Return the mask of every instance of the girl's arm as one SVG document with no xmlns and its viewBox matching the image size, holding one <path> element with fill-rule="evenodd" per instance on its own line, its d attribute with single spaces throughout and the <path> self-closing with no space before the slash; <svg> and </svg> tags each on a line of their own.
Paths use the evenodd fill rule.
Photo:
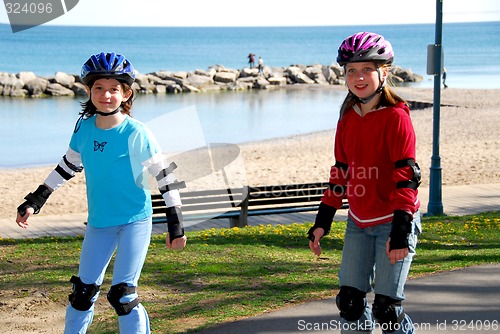
<svg viewBox="0 0 500 334">
<path fill-rule="evenodd" d="M 183 224 L 183 218 L 181 209 L 182 203 L 180 198 L 179 189 L 185 188 L 186 186 L 184 181 L 180 182 L 177 180 L 173 172 L 177 167 L 173 162 L 169 164 L 163 155 L 159 153 L 146 161 L 143 164 L 156 179 L 158 183 L 158 188 L 165 202 L 167 208 L 166 212 L 168 232 L 167 246 L 174 249 L 183 248 L 185 245 L 185 240 Z M 181 239 L 178 241 L 175 239 Z"/>
<path fill-rule="evenodd" d="M 81 172 L 83 168 L 80 154 L 68 147 L 68 150 L 54 170 L 49 174 L 44 183 L 37 188 L 33 193 L 29 193 L 25 198 L 25 202 L 20 205 L 17 209 L 18 212 L 16 221 L 18 225 L 24 228 L 28 226 L 27 220 L 31 214 L 38 214 L 43 206 L 45 204 L 52 192 L 58 189 L 70 179 L 74 177 L 76 173 Z"/>
<path fill-rule="evenodd" d="M 68 150 L 54 170 L 49 174 L 44 183 L 50 188 L 54 191 L 59 188 L 72 178 L 78 173 L 82 171 L 83 167 L 81 157 L 79 153 L 68 147 Z"/>
<path fill-rule="evenodd" d="M 389 140 L 392 144 L 390 153 L 394 166 L 392 178 L 396 185 L 390 196 L 394 212 L 394 217 L 392 223 L 392 227 L 388 244 L 388 253 L 390 257 L 393 252 L 399 251 L 400 256 L 393 256 L 391 262 L 396 261 L 402 257 L 406 256 L 408 249 L 408 236 L 412 231 L 412 225 L 413 215 L 418 208 L 419 202 L 417 189 L 420 183 L 421 176 L 420 169 L 416 161 L 416 138 L 413 126 L 410 118 L 408 114 L 403 114 L 403 116 L 395 119 L 391 127 L 392 129 Z"/>
<path fill-rule="evenodd" d="M 335 165 L 331 167 L 328 187 L 325 191 L 323 196 L 316 216 L 314 225 L 308 231 L 309 246 L 313 253 L 319 256 L 321 253 L 321 249 L 319 241 L 322 237 L 329 234 L 334 216 L 338 207 L 339 209 L 343 204 L 343 200 L 346 195 L 347 184 L 349 177 L 349 170 L 347 162 L 347 158 L 342 145 L 342 124 L 339 120 L 337 127 L 335 138 L 335 145 L 334 152 L 336 161 Z"/>
</svg>

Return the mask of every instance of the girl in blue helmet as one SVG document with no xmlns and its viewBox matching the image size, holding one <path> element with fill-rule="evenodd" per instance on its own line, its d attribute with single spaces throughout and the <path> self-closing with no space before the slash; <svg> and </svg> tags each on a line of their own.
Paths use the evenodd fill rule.
<svg viewBox="0 0 500 334">
<path fill-rule="evenodd" d="M 36 190 L 25 197 L 26 201 L 19 206 L 16 221 L 20 227 L 27 228 L 30 215 L 38 213 L 52 192 L 56 190 L 81 171 L 85 170 L 88 205 L 88 222 L 81 251 L 78 276 L 72 276 L 70 281 L 73 285 L 66 313 L 65 334 L 85 333 L 93 319 L 95 302 L 99 295 L 106 269 L 114 253 L 116 253 L 113 271 L 112 283 L 106 298 L 117 312 L 120 333 L 151 333 L 147 311 L 139 301 L 136 289 L 149 245 L 152 227 L 152 208 L 150 192 L 144 182 L 143 171 L 147 171 L 156 178 L 167 207 L 168 231 L 166 242 L 168 249 L 183 249 L 187 243 L 182 224 L 181 202 L 178 190 L 184 184 L 176 180 L 172 172 L 176 167 L 174 163 L 167 163 L 156 140 L 144 124 L 132 118 L 130 114 L 135 94 L 131 87 L 135 78 L 134 67 L 123 55 L 103 52 L 90 57 L 82 67 L 81 78 L 88 91 L 89 99 L 82 104 L 81 116 L 76 125 L 67 152 L 56 167 Z"/>
<path fill-rule="evenodd" d="M 341 207 L 343 198 L 347 197 L 350 204 L 339 276 L 340 291 L 335 300 L 340 311 L 342 333 L 371 333 L 375 326 L 379 326 L 383 333 L 404 334 L 415 333 L 411 318 L 403 311 L 404 286 L 414 254 L 420 226 L 419 203 L 417 188 L 420 182 L 420 171 L 416 161 L 416 139 L 407 103 L 386 84 L 389 70 L 394 56 L 391 44 L 380 35 L 368 32 L 360 32 L 345 39 L 338 50 L 337 62 L 344 67 L 348 92 L 340 111 L 340 118 L 336 129 L 334 150 L 336 163 L 331 167 L 329 185 L 322 199 L 315 222 L 308 235 L 310 249 L 317 255 L 321 254 L 320 239 L 329 232 L 336 209 Z M 373 288 L 375 295 L 373 305 L 368 304 L 366 296 Z"/>
</svg>

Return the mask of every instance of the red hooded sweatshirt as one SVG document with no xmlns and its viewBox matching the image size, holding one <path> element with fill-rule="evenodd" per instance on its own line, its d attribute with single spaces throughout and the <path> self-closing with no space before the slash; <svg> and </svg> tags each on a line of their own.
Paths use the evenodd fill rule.
<svg viewBox="0 0 500 334">
<path fill-rule="evenodd" d="M 416 160 L 416 138 L 410 115 L 410 109 L 403 103 L 399 103 L 394 106 L 386 107 L 372 111 L 362 117 L 354 108 L 348 109 L 338 123 L 335 138 L 335 146 L 334 150 L 336 163 L 331 169 L 329 182 L 336 186 L 346 186 L 345 194 L 349 202 L 349 215 L 360 228 L 379 225 L 392 221 L 394 210 L 403 210 L 414 214 L 420 206 L 418 191 L 411 188 L 396 188 L 397 182 L 413 180 L 414 172 L 413 168 L 408 165 L 396 167 L 395 163 L 400 160 L 411 159 Z M 322 200 L 326 204 L 336 208 L 340 208 L 344 194 L 327 189 Z"/>
</svg>

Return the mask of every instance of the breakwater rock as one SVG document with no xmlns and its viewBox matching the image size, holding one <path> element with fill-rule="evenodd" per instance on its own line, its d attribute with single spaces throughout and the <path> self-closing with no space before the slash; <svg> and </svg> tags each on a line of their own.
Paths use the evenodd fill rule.
<svg viewBox="0 0 500 334">
<path fill-rule="evenodd" d="M 345 85 L 343 68 L 336 65 L 292 65 L 288 67 L 279 68 L 264 66 L 261 73 L 255 68 L 232 69 L 219 65 L 214 65 L 205 70 L 196 70 L 192 72 L 176 71 L 159 71 L 146 74 L 137 73 L 133 87 L 137 92 L 145 94 L 156 94 L 179 93 L 231 90 L 266 89 L 298 84 L 323 85 Z M 50 77 L 40 77 L 31 72 L 21 72 L 16 74 L 0 72 L 0 96 L 21 97 L 74 96 L 86 96 L 87 94 L 79 76 L 60 72 Z M 422 81 L 424 77 L 413 73 L 411 69 L 403 69 L 398 66 L 391 68 L 391 80 L 397 85 L 401 83 Z"/>
</svg>

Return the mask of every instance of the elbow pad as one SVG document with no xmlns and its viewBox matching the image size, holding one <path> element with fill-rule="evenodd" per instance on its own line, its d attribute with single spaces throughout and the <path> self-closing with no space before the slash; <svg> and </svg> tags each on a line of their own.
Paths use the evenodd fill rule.
<svg viewBox="0 0 500 334">
<path fill-rule="evenodd" d="M 414 159 L 403 159 L 395 162 L 395 168 L 403 168 L 409 166 L 412 171 L 412 178 L 408 180 L 404 180 L 397 182 L 397 189 L 404 188 L 409 188 L 415 190 L 420 186 L 421 182 L 421 171 L 419 166 Z"/>
<path fill-rule="evenodd" d="M 156 180 L 158 181 L 158 188 L 164 199 L 167 207 L 172 207 L 181 205 L 181 203 L 178 191 L 180 189 L 186 188 L 186 185 L 184 181 L 178 181 L 173 174 L 173 170 L 177 168 L 176 164 L 172 162 L 168 167 L 161 170 L 159 172 L 156 176 Z"/>
</svg>

